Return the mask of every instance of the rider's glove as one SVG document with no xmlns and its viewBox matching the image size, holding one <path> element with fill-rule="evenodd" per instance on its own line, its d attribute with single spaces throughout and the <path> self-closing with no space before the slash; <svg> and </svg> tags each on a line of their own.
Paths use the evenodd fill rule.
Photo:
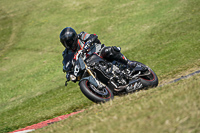
<svg viewBox="0 0 200 133">
<path fill-rule="evenodd" d="M 90 40 L 86 42 L 84 47 L 82 51 L 83 53 L 87 52 L 87 51 L 90 47 L 92 42 Z"/>
<path fill-rule="evenodd" d="M 91 34 L 87 39 L 85 44 L 84 49 L 88 50 L 90 47 L 91 45 L 92 47 L 92 42 L 93 44 L 98 37 L 96 34 Z"/>
<path fill-rule="evenodd" d="M 92 43 L 90 39 L 89 41 L 86 42 L 84 48 L 85 49 L 89 49 L 89 47 L 90 47 Z"/>
</svg>

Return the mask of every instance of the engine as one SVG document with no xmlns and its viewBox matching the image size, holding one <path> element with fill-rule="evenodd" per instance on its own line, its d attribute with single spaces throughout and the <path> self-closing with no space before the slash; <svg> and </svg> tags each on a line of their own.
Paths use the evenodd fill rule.
<svg viewBox="0 0 200 133">
<path fill-rule="evenodd" d="M 92 56 L 86 60 L 86 63 L 92 68 L 93 68 L 94 73 L 97 78 L 98 79 L 105 84 L 107 84 L 112 81 L 117 86 L 123 86 L 127 84 L 129 79 L 128 75 L 129 75 L 130 72 L 128 68 L 124 65 L 118 62 L 108 62 L 104 60 L 98 56 L 96 55 L 94 55 Z"/>
<path fill-rule="evenodd" d="M 98 78 L 100 73 L 104 76 L 99 80 L 106 79 L 106 84 L 109 81 L 111 81 L 115 83 L 115 85 L 119 86 L 123 86 L 127 84 L 128 83 L 128 79 L 127 75 L 130 74 L 127 72 L 129 72 L 127 68 L 123 65 L 122 64 L 118 65 L 120 64 L 115 64 L 108 62 L 104 63 L 106 62 L 99 62 L 99 63 L 95 65 L 95 69 L 99 71 L 100 72 L 97 75 Z"/>
</svg>

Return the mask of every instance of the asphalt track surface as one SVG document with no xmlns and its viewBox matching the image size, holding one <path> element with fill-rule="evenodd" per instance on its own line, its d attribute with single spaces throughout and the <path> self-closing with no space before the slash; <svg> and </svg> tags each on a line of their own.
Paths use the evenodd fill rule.
<svg viewBox="0 0 200 133">
<path fill-rule="evenodd" d="M 75 112 L 65 115 L 60 116 L 55 118 L 44 121 L 30 126 L 28 126 L 24 128 L 10 132 L 11 133 L 26 133 L 34 131 L 37 129 L 39 129 L 54 123 L 68 118 L 69 117 L 82 112 L 85 110 L 80 110 L 82 111 Z M 185 79 L 200 73 L 200 70 L 196 71 L 185 76 L 183 76 L 179 78 L 169 82 L 162 85 L 157 86 L 160 87 L 173 83 L 180 81 L 181 79 Z"/>
</svg>

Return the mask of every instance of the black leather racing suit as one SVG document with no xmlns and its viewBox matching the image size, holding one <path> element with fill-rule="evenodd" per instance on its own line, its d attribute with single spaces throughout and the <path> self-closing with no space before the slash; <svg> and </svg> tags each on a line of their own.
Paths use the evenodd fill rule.
<svg viewBox="0 0 200 133">
<path fill-rule="evenodd" d="M 120 62 L 124 64 L 126 64 L 128 63 L 128 59 L 120 52 L 121 50 L 121 48 L 115 46 L 109 47 L 107 47 L 98 40 L 98 36 L 95 34 L 89 34 L 85 32 L 80 32 L 82 33 L 78 34 L 78 40 L 77 42 L 78 46 L 76 51 L 68 50 L 70 49 L 65 49 L 62 54 L 63 58 L 63 72 L 65 72 L 67 73 L 66 76 L 68 82 L 70 79 L 70 74 L 72 66 L 72 62 L 73 60 L 77 60 L 77 56 L 78 52 L 84 49 L 88 49 L 90 48 L 92 44 L 97 46 L 98 47 L 96 51 L 92 51 L 94 52 L 98 54 L 98 55 L 111 62 L 115 60 Z M 91 43 L 88 43 L 89 42 Z"/>
</svg>

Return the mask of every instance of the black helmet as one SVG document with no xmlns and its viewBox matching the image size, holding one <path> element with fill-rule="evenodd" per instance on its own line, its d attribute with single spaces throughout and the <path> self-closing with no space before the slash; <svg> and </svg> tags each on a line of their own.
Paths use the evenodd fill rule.
<svg viewBox="0 0 200 133">
<path fill-rule="evenodd" d="M 77 39 L 78 39 L 76 31 L 72 28 L 71 27 L 67 27 L 63 29 L 60 34 L 60 41 L 63 45 L 65 47 L 72 50 L 76 50 L 77 46 Z"/>
</svg>

